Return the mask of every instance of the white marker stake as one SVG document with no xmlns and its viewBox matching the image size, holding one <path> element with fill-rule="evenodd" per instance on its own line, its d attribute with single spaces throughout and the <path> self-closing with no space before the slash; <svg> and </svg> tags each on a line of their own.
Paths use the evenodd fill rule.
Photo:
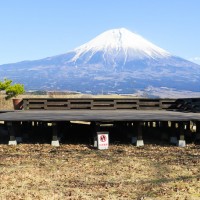
<svg viewBox="0 0 200 200">
<path fill-rule="evenodd" d="M 98 149 L 102 150 L 107 149 L 108 149 L 109 145 L 109 133 L 107 132 L 97 132 L 97 138 L 98 142 L 97 140 L 98 146 L 97 145 Z"/>
</svg>

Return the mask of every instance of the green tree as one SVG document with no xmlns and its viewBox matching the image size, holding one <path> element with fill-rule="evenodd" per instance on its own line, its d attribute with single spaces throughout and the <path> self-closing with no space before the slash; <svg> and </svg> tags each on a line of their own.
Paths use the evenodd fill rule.
<svg viewBox="0 0 200 200">
<path fill-rule="evenodd" d="M 15 97 L 20 94 L 23 94 L 25 92 L 24 85 L 22 84 L 17 83 L 12 85 L 12 80 L 6 79 L 3 80 L 5 81 L 0 81 L 0 91 L 5 91 L 7 96 L 4 98 L 7 100 L 13 97 Z"/>
<path fill-rule="evenodd" d="M 0 81 L 0 91 L 4 91 L 11 85 L 12 81 L 13 80 L 5 79 L 3 80 L 5 81 Z"/>
</svg>

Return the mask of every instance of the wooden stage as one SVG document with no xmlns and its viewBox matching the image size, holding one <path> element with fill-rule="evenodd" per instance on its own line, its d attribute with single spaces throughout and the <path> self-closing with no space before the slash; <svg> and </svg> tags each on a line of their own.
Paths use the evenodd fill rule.
<svg viewBox="0 0 200 200">
<path fill-rule="evenodd" d="M 129 121 L 127 122 L 134 121 L 200 121 L 200 113 L 184 112 L 173 111 L 159 110 L 115 110 L 83 110 L 30 110 L 0 111 L 0 121 L 11 122 L 21 121 L 19 122 L 28 121 L 40 121 L 48 122 L 69 121 L 125 121 Z"/>
<path fill-rule="evenodd" d="M 191 133 L 190 129 L 191 125 L 196 127 L 195 131 L 196 139 L 200 139 L 200 98 L 182 99 L 133 99 L 129 98 L 119 99 L 103 99 L 81 99 L 45 98 L 31 98 L 27 99 L 23 99 L 23 103 L 19 105 L 20 110 L 0 111 L 0 120 L 3 124 L 0 130 L 0 136 L 1 134 L 1 129 L 5 132 L 6 128 L 10 137 L 9 144 L 17 144 L 16 135 L 23 135 L 23 131 L 38 131 L 45 132 L 45 130 L 51 130 L 52 138 L 52 145 L 59 146 L 59 133 L 64 128 L 66 134 L 72 129 L 74 121 L 81 122 L 79 121 L 88 122 L 90 130 L 93 135 L 94 143 L 94 147 L 97 142 L 97 134 L 105 124 L 110 124 L 117 129 L 121 130 L 121 134 L 125 137 L 124 132 L 128 130 L 128 134 L 132 135 L 131 143 L 139 146 L 143 146 L 143 133 L 144 129 L 154 129 L 149 132 L 154 132 L 155 128 L 160 131 L 160 135 L 164 134 L 164 137 L 170 137 L 170 142 L 179 146 L 185 146 L 186 143 L 184 138 L 187 131 Z M 80 132 L 87 133 L 88 131 L 83 128 Z M 51 128 L 46 127 L 51 126 Z"/>
</svg>

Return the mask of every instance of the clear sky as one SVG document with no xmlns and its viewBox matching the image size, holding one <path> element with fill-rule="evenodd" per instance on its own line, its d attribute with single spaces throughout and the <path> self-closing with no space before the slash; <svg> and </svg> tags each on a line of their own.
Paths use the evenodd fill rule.
<svg viewBox="0 0 200 200">
<path fill-rule="evenodd" d="M 26 60 L 33 60 L 65 53 L 70 50 L 87 42 L 106 30 L 124 27 L 142 36 L 153 43 L 175 55 L 179 56 L 183 58 L 192 60 L 200 64 L 200 0 L 0 0 L 0 64 L 4 64 Z"/>
</svg>

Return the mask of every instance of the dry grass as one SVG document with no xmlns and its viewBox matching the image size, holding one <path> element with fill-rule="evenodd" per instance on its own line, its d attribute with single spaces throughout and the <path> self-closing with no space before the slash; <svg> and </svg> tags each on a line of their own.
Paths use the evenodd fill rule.
<svg viewBox="0 0 200 200">
<path fill-rule="evenodd" d="M 57 148 L 47 145 L 20 144 L 15 146 L 0 145 L 0 199 L 4 200 L 35 199 L 75 199 L 114 199 L 163 200 L 171 199 L 172 200 L 195 200 L 200 199 L 200 146 L 191 144 L 184 148 L 173 147 L 169 146 L 165 147 L 152 145 L 145 145 L 144 147 L 138 148 L 131 145 L 111 145 L 109 150 L 101 151 L 96 150 L 84 145 L 63 145 Z M 0 110 L 13 109 L 12 104 L 12 100 L 6 101 L 2 97 L 0 100 Z M 86 97 L 86 96 L 69 95 L 61 97 L 67 98 Z M 19 96 L 23 98 L 28 96 Z M 43 98 L 48 96 L 39 96 Z"/>
<path fill-rule="evenodd" d="M 164 147 L 152 145 L 147 145 L 141 148 L 138 148 L 131 145 L 111 145 L 109 150 L 99 151 L 91 148 L 85 145 L 63 145 L 57 148 L 45 144 L 41 145 L 21 144 L 17 146 L 0 145 L 0 178 L 1 182 L 0 187 L 0 199 L 49 199 L 109 199 L 147 199 L 145 200 L 156 199 L 178 199 L 191 200 L 200 199 L 200 146 L 189 145 L 185 148 L 171 147 L 170 146 Z"/>
<path fill-rule="evenodd" d="M 5 100 L 5 96 L 4 95 L 0 95 L 0 110 L 8 110 L 13 109 L 13 106 L 11 98 L 10 100 Z"/>
</svg>

